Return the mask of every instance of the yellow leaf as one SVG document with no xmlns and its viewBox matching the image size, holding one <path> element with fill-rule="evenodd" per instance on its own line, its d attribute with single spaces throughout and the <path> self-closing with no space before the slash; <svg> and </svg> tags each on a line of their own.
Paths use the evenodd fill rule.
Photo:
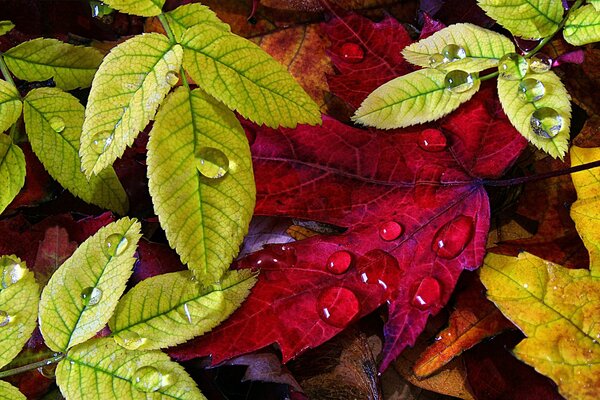
<svg viewBox="0 0 600 400">
<path fill-rule="evenodd" d="M 26 400 L 26 397 L 16 388 L 10 384 L 4 381 L 0 381 L 0 400 Z"/>
<path fill-rule="evenodd" d="M 26 163 L 24 154 L 20 148 L 14 144 L 11 138 L 7 135 L 0 133 L 0 187 L 2 187 L 0 194 L 0 215 L 17 195 L 24 185 L 26 172 Z"/>
<path fill-rule="evenodd" d="M 103 0 L 104 3 L 111 7 L 124 13 L 147 17 L 159 15 L 166 0 Z"/>
<path fill-rule="evenodd" d="M 0 133 L 4 132 L 14 124 L 21 114 L 22 108 L 22 103 L 20 99 L 20 95 L 16 88 L 11 84 L 1 79 L 0 80 Z"/>
</svg>

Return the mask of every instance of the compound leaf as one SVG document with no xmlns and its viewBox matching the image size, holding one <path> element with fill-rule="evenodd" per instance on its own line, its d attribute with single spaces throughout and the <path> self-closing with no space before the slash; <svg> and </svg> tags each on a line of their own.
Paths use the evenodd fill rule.
<svg viewBox="0 0 600 400">
<path fill-rule="evenodd" d="M 563 32 L 564 39 L 571 44 L 578 46 L 598 41 L 600 41 L 600 12 L 592 5 L 585 5 L 572 13 L 567 20 Z"/>
<path fill-rule="evenodd" d="M 159 15 L 166 0 L 107 0 L 102 2 L 111 7 L 124 13 L 147 17 Z"/>
<path fill-rule="evenodd" d="M 26 400 L 26 397 L 16 388 L 7 382 L 0 380 L 0 400 Z"/>
<path fill-rule="evenodd" d="M 21 114 L 22 108 L 22 103 L 20 99 L 20 94 L 14 86 L 6 81 L 0 79 L 0 133 L 4 132 L 14 124 Z"/>
<path fill-rule="evenodd" d="M 186 30 L 194 26 L 204 24 L 210 24 L 219 29 L 229 32 L 231 28 L 227 24 L 220 20 L 212 10 L 206 6 L 198 3 L 194 3 L 181 6 L 172 11 L 165 13 L 164 15 L 177 42 L 181 42 L 183 36 Z"/>
<path fill-rule="evenodd" d="M 2 191 L 0 191 L 0 215 L 17 195 L 25 183 L 26 167 L 26 163 L 24 153 L 18 146 L 14 144 L 11 138 L 7 135 L 0 133 L 0 184 L 2 187 Z"/>
</svg>

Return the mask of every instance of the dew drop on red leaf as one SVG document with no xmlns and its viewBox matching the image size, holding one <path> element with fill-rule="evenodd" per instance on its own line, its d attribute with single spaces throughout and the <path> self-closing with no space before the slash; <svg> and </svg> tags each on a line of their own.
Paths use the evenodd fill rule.
<svg viewBox="0 0 600 400">
<path fill-rule="evenodd" d="M 317 302 L 317 310 L 322 320 L 335 327 L 344 327 L 350 323 L 360 312 L 360 305 L 357 297 L 352 290 L 342 287 L 331 287 L 322 291 L 319 296 Z"/>
<path fill-rule="evenodd" d="M 438 152 L 442 151 L 446 148 L 447 144 L 447 140 L 444 134 L 440 130 L 436 129 L 426 129 L 420 133 L 419 138 L 419 147 L 426 151 L 433 152 Z"/>
<path fill-rule="evenodd" d="M 292 247 L 285 245 L 270 245 L 265 247 L 264 251 L 251 254 L 247 258 L 248 265 L 253 265 L 253 267 L 264 269 L 272 268 L 293 267 L 297 262 L 296 250 Z"/>
<path fill-rule="evenodd" d="M 351 253 L 342 250 L 331 254 L 327 260 L 326 266 L 329 271 L 335 274 L 342 274 L 346 272 L 351 266 L 353 261 L 353 257 Z"/>
<path fill-rule="evenodd" d="M 433 251 L 442 258 L 451 259 L 459 255 L 470 241 L 473 235 L 474 225 L 472 217 L 460 216 L 459 217 L 451 221 L 439 229 L 435 235 L 433 240 L 432 247 Z"/>
<path fill-rule="evenodd" d="M 388 221 L 379 226 L 379 234 L 382 240 L 388 241 L 392 241 L 398 238 L 402 235 L 403 231 L 403 226 L 398 223 L 394 221 Z"/>
<path fill-rule="evenodd" d="M 379 249 L 375 249 L 368 252 L 359 260 L 359 267 L 360 279 L 363 283 L 371 285 L 378 285 L 383 289 L 387 299 L 390 299 L 393 291 L 397 286 L 403 273 L 396 258 L 385 251 Z"/>
<path fill-rule="evenodd" d="M 362 62 L 364 58 L 364 51 L 362 47 L 358 44 L 350 42 L 347 42 L 342 45 L 340 50 L 343 60 L 353 64 L 356 64 Z"/>
<path fill-rule="evenodd" d="M 435 278 L 425 277 L 421 282 L 417 288 L 411 302 L 413 306 L 421 310 L 425 310 L 439 303 L 441 296 L 440 284 Z"/>
</svg>

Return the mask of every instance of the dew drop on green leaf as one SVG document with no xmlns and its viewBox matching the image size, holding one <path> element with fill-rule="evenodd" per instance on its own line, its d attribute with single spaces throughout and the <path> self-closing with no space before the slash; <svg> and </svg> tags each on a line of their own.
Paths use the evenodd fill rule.
<svg viewBox="0 0 600 400">
<path fill-rule="evenodd" d="M 92 139 L 91 143 L 91 147 L 93 151 L 97 154 L 101 154 L 109 147 L 113 140 L 113 134 L 109 131 L 103 131 L 96 133 Z"/>
<path fill-rule="evenodd" d="M 454 70 L 447 73 L 445 77 L 445 85 L 447 89 L 454 93 L 462 93 L 471 89 L 474 85 L 474 79 L 473 75 L 467 72 L 460 70 Z"/>
<path fill-rule="evenodd" d="M 434 54 L 429 57 L 429 66 L 432 68 L 436 68 L 441 65 L 444 64 L 445 60 L 444 56 L 441 54 Z"/>
<path fill-rule="evenodd" d="M 55 132 L 60 133 L 65 129 L 65 121 L 60 117 L 54 117 L 50 119 L 49 123 L 52 128 Z"/>
<path fill-rule="evenodd" d="M 169 71 L 166 75 L 166 81 L 170 86 L 174 86 L 178 83 L 179 79 L 177 72 L 173 71 Z"/>
<path fill-rule="evenodd" d="M 181 317 L 186 321 L 191 324 L 193 323 L 193 321 L 192 316 L 187 303 L 185 303 L 178 311 Z"/>
<path fill-rule="evenodd" d="M 525 102 L 534 102 L 539 100 L 543 97 L 545 93 L 545 89 L 544 84 L 540 81 L 536 79 L 532 78 L 527 78 L 520 82 L 518 88 L 518 95 L 521 100 Z"/>
<path fill-rule="evenodd" d="M 557 111 L 552 108 L 544 107 L 536 110 L 531 116 L 530 123 L 534 133 L 539 136 L 545 138 L 553 138 L 559 133 L 563 126 L 563 119 Z"/>
<path fill-rule="evenodd" d="M 448 44 L 442 50 L 441 54 L 444 58 L 444 62 L 451 62 L 462 59 L 466 58 L 466 52 L 464 48 L 455 44 Z"/>
<path fill-rule="evenodd" d="M 9 324 L 11 319 L 9 315 L 6 311 L 2 310 L 0 310 L 0 327 L 3 327 Z"/>
<path fill-rule="evenodd" d="M 119 256 L 121 254 L 128 248 L 129 242 L 126 237 L 120 234 L 116 233 L 107 237 L 105 241 L 103 250 L 105 254 L 109 257 Z"/>
<path fill-rule="evenodd" d="M 526 59 L 522 56 L 516 53 L 508 53 L 501 58 L 499 62 L 498 69 L 500 78 L 512 81 L 516 80 L 520 80 L 527 73 L 528 67 L 528 63 Z"/>
<path fill-rule="evenodd" d="M 538 53 L 530 58 L 529 66 L 530 70 L 534 73 L 543 73 L 549 71 L 551 68 L 553 61 L 550 57 L 542 53 Z"/>
<path fill-rule="evenodd" d="M 94 287 L 88 287 L 83 289 L 81 293 L 81 297 L 85 306 L 93 306 L 99 303 L 102 297 L 103 293 L 101 289 Z"/>
<path fill-rule="evenodd" d="M 129 350 L 135 350 L 142 346 L 147 340 L 135 332 L 129 331 L 125 331 L 118 334 L 114 337 L 115 342 L 122 347 Z"/>
<path fill-rule="evenodd" d="M 226 175 L 229 170 L 229 160 L 225 154 L 220 150 L 210 147 L 203 147 L 198 150 L 197 155 L 199 162 L 197 168 L 198 170 L 204 177 L 212 179 L 219 179 Z"/>
<path fill-rule="evenodd" d="M 169 375 L 165 376 L 156 368 L 151 366 L 145 366 L 135 370 L 133 377 L 133 386 L 139 391 L 147 393 L 155 392 L 166 386 L 167 386 L 173 383 L 169 381 Z"/>
<path fill-rule="evenodd" d="M 9 256 L 1 258 L 0 267 L 2 267 L 2 288 L 5 289 L 14 284 L 18 282 L 25 274 L 26 270 L 19 261 Z"/>
</svg>

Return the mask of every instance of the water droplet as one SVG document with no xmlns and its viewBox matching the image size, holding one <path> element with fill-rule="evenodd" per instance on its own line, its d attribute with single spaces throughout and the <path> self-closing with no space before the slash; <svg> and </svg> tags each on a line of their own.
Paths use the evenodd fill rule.
<svg viewBox="0 0 600 400">
<path fill-rule="evenodd" d="M 104 152 L 111 144 L 114 137 L 111 131 L 102 131 L 95 134 L 92 138 L 91 145 L 90 145 L 92 149 L 96 154 L 100 154 Z"/>
<path fill-rule="evenodd" d="M 55 363 L 50 363 L 52 364 L 45 365 L 41 367 L 38 367 L 37 370 L 42 376 L 48 379 L 55 379 L 56 375 L 56 370 L 57 364 Z"/>
<path fill-rule="evenodd" d="M 544 73 L 550 70 L 552 66 L 553 60 L 548 56 L 542 53 L 538 53 L 530 58 L 529 62 L 529 66 L 530 70 L 534 73 Z"/>
<path fill-rule="evenodd" d="M 5 256 L 0 259 L 0 267 L 2 267 L 2 288 L 5 289 L 21 280 L 26 273 L 26 269 L 22 266 L 20 261 L 10 256 Z"/>
<path fill-rule="evenodd" d="M 420 283 L 415 293 L 411 302 L 413 306 L 421 310 L 426 310 L 439 303 L 441 295 L 441 290 L 439 282 L 435 279 L 430 277 L 425 277 Z"/>
<path fill-rule="evenodd" d="M 192 324 L 193 322 L 192 316 L 190 311 L 189 306 L 186 302 L 178 311 L 178 312 L 182 318 L 183 317 L 188 323 Z"/>
<path fill-rule="evenodd" d="M 279 244 L 267 245 L 263 250 L 251 254 L 246 257 L 245 263 L 253 267 L 257 267 L 263 269 L 276 269 L 293 267 L 296 263 L 297 259 L 295 247 Z"/>
<path fill-rule="evenodd" d="M 352 254 L 346 251 L 342 250 L 341 251 L 337 251 L 331 254 L 327 260 L 326 265 L 327 269 L 331 272 L 335 274 L 342 274 L 346 272 L 351 266 L 353 262 L 353 258 Z"/>
<path fill-rule="evenodd" d="M 460 216 L 446 224 L 439 229 L 435 235 L 433 240 L 432 247 L 433 251 L 440 257 L 450 259 L 459 255 L 470 241 L 473 235 L 474 227 L 474 223 L 472 218 L 468 216 Z"/>
<path fill-rule="evenodd" d="M 347 326 L 359 313 L 360 309 L 360 304 L 355 294 L 349 289 L 342 287 L 332 287 L 322 291 L 317 300 L 317 310 L 322 320 L 331 325 L 340 328 Z"/>
<path fill-rule="evenodd" d="M 445 63 L 445 59 L 443 55 L 441 54 L 434 54 L 429 57 L 429 67 L 432 68 L 436 68 L 441 65 Z"/>
<path fill-rule="evenodd" d="M 88 306 L 90 307 L 95 305 L 99 303 L 102 297 L 103 293 L 101 289 L 94 287 L 88 287 L 83 289 L 81 293 L 81 297 L 83 301 L 84 306 Z"/>
<path fill-rule="evenodd" d="M 165 78 L 168 85 L 173 86 L 175 86 L 179 81 L 179 77 L 176 71 L 168 71 Z"/>
<path fill-rule="evenodd" d="M 554 137 L 559 133 L 563 126 L 563 120 L 556 110 L 548 107 L 544 107 L 537 110 L 531 115 L 530 124 L 535 134 L 541 137 L 549 139 Z"/>
<path fill-rule="evenodd" d="M 397 288 L 404 271 L 400 267 L 396 258 L 389 253 L 380 249 L 375 249 L 368 252 L 358 260 L 357 267 L 360 279 L 363 283 L 371 285 L 378 285 L 383 290 L 382 293 L 386 299 L 391 299 L 393 293 Z"/>
<path fill-rule="evenodd" d="M 379 230 L 379 235 L 383 240 L 387 241 L 391 241 L 396 239 L 402 235 L 403 231 L 403 226 L 398 223 L 394 221 L 389 221 L 380 225 Z"/>
<path fill-rule="evenodd" d="M 442 151 L 446 148 L 447 144 L 447 140 L 445 135 L 441 131 L 437 129 L 426 129 L 420 133 L 419 138 L 418 144 L 423 150 L 431 152 L 437 152 Z"/>
<path fill-rule="evenodd" d="M 363 61 L 364 57 L 364 50 L 360 45 L 355 43 L 348 42 L 341 45 L 341 55 L 343 59 L 347 62 L 355 64 Z"/>
<path fill-rule="evenodd" d="M 454 70 L 447 73 L 445 77 L 445 85 L 447 89 L 454 93 L 462 93 L 471 89 L 474 85 L 474 75 L 461 70 Z"/>
<path fill-rule="evenodd" d="M 543 97 L 545 93 L 545 89 L 544 84 L 540 81 L 536 79 L 532 78 L 528 78 L 523 80 L 519 83 L 518 90 L 518 95 L 521 100 L 525 102 L 534 102 L 539 100 Z"/>
<path fill-rule="evenodd" d="M 441 53 L 444 58 L 445 62 L 451 62 L 462 59 L 466 58 L 466 52 L 464 48 L 455 44 L 447 44 L 443 49 Z"/>
<path fill-rule="evenodd" d="M 229 159 L 221 150 L 210 147 L 203 147 L 198 150 L 197 155 L 199 162 L 197 168 L 198 170 L 204 177 L 212 179 L 219 179 L 226 175 L 229 170 Z"/>
<path fill-rule="evenodd" d="M 127 238 L 125 236 L 118 233 L 109 235 L 106 239 L 103 250 L 105 254 L 109 257 L 113 257 L 121 255 L 127 248 L 129 243 Z"/>
<path fill-rule="evenodd" d="M 147 339 L 142 337 L 135 332 L 131 331 L 125 331 L 117 334 L 114 338 L 115 342 L 122 347 L 129 350 L 135 350 L 139 348 L 146 343 Z"/>
<path fill-rule="evenodd" d="M 500 78 L 511 81 L 520 80 L 527 72 L 528 67 L 528 63 L 526 59 L 522 56 L 516 53 L 508 53 L 501 58 L 499 62 L 498 69 Z"/>
<path fill-rule="evenodd" d="M 0 310 L 0 327 L 3 327 L 9 324 L 11 319 L 11 318 L 7 312 L 3 310 Z"/>
<path fill-rule="evenodd" d="M 58 133 L 61 133 L 65 128 L 65 121 L 60 117 L 54 117 L 50 119 L 49 123 L 52 129 Z"/>
<path fill-rule="evenodd" d="M 136 370 L 133 375 L 133 380 L 132 384 L 137 390 L 148 393 L 155 392 L 165 386 L 163 380 L 163 374 L 159 370 L 154 367 L 150 366 L 145 366 Z"/>
</svg>

